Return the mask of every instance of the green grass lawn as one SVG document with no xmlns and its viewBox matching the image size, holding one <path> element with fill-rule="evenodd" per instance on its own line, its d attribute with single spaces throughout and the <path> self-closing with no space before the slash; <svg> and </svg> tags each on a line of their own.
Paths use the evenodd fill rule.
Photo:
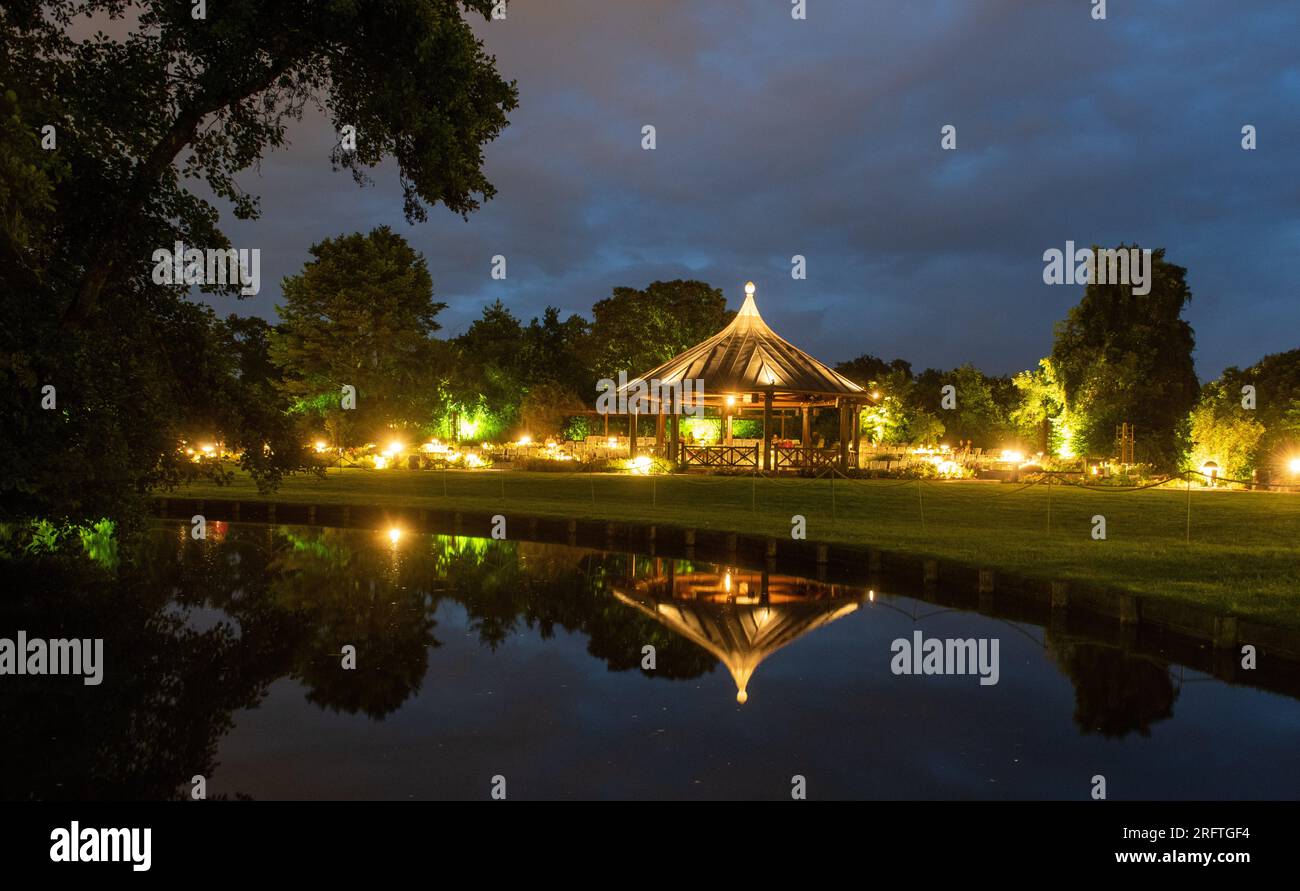
<svg viewBox="0 0 1300 891">
<path fill-rule="evenodd" d="M 1190 493 L 1191 542 L 1186 542 L 1189 496 L 1184 490 L 1086 490 L 1060 485 L 1031 487 L 970 481 L 926 482 L 843 480 L 832 481 L 684 475 L 648 477 L 627 475 L 335 469 L 324 480 L 309 475 L 290 477 L 270 499 L 288 502 L 423 507 L 666 524 L 780 536 L 789 536 L 793 514 L 806 516 L 809 540 L 854 543 L 958 561 L 1044 580 L 1063 579 L 1100 584 L 1151 597 L 1167 597 L 1282 626 L 1300 627 L 1300 495 L 1194 489 Z M 241 475 L 233 485 L 198 484 L 166 494 L 182 497 L 262 500 L 250 480 Z M 1107 539 L 1092 539 L 1093 516 L 1105 516 Z"/>
</svg>

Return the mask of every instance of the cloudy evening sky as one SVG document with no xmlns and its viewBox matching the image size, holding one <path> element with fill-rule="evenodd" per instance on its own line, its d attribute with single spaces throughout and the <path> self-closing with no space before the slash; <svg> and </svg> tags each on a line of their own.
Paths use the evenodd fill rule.
<svg viewBox="0 0 1300 891">
<path fill-rule="evenodd" d="M 262 294 L 231 308 L 273 317 L 282 277 L 300 269 L 317 239 L 386 224 L 404 234 L 429 261 L 446 333 L 459 333 L 495 298 L 526 321 L 549 304 L 583 314 L 614 287 L 690 276 L 723 288 L 736 308 L 746 278 L 757 281 L 760 310 L 779 333 L 830 363 L 866 352 L 944 369 L 970 360 L 992 374 L 1018 371 L 1050 351 L 1052 325 L 1079 299 L 1079 286 L 1044 286 L 1042 253 L 1065 242 L 1164 246 L 1171 261 L 1188 268 L 1200 377 L 1299 345 L 1300 305 L 1293 270 L 1300 233 L 1300 23 L 1294 0 L 1224 3 L 1217 0 L 1109 0 L 1107 21 L 1092 21 L 1090 0 L 912 0 L 893 2 L 808 0 L 806 21 L 792 20 L 789 1 L 515 0 L 505 21 L 475 23 L 504 76 L 518 80 L 520 104 L 502 138 L 487 147 L 487 172 L 499 195 L 466 221 L 439 206 L 424 225 L 405 224 L 395 165 L 376 170 L 374 187 L 360 189 L 326 160 L 336 137 L 327 121 L 311 113 L 242 185 L 262 198 L 260 220 L 222 219 L 235 246 L 262 249 Z M 940 150 L 940 127 L 957 126 L 958 151 Z M 1258 127 L 1258 150 L 1241 150 L 1241 127 Z M 489 278 L 494 254 L 508 257 L 507 280 Z M 807 280 L 791 280 L 793 254 L 807 257 Z M 640 148 L 645 123 L 657 128 L 657 150 Z"/>
</svg>

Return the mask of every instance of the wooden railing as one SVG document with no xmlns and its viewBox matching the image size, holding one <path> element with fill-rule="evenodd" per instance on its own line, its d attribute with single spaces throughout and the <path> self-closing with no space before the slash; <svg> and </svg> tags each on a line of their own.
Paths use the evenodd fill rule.
<svg viewBox="0 0 1300 891">
<path fill-rule="evenodd" d="M 687 466 L 691 465 L 720 468 L 757 468 L 759 464 L 759 450 L 757 446 L 729 446 L 725 445 L 707 446 L 698 446 L 683 444 L 681 448 L 681 463 Z"/>
<path fill-rule="evenodd" d="M 774 457 L 773 461 L 775 470 L 802 468 L 820 469 L 833 467 L 839 463 L 839 450 L 832 448 L 792 447 L 778 447 L 773 450 Z"/>
</svg>

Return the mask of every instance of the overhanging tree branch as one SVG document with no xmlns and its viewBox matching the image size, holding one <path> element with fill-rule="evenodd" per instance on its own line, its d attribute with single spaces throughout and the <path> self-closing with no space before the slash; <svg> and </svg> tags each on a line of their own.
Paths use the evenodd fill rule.
<svg viewBox="0 0 1300 891">
<path fill-rule="evenodd" d="M 296 60 L 289 58 L 274 64 L 257 78 L 210 95 L 201 95 L 176 118 L 166 133 L 138 166 L 120 211 L 96 240 L 76 295 L 64 315 L 61 326 L 66 330 L 77 329 L 88 318 L 104 288 L 112 282 L 119 269 L 119 255 L 132 229 L 138 222 L 151 194 L 162 176 L 183 149 L 194 140 L 199 126 L 207 116 L 219 112 L 263 91 L 292 67 Z"/>
</svg>

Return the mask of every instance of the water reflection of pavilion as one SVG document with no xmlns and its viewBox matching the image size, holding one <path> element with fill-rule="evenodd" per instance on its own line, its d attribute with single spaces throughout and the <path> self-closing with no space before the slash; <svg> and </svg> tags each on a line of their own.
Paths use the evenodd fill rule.
<svg viewBox="0 0 1300 891">
<path fill-rule="evenodd" d="M 613 587 L 613 595 L 714 655 L 725 665 L 736 683 L 738 703 L 747 701 L 747 684 L 759 664 L 774 652 L 802 636 L 856 610 L 867 592 L 848 586 L 822 583 L 803 578 L 758 571 L 725 569 L 678 572 L 676 561 L 655 559 L 651 577 L 630 579 Z"/>
</svg>

